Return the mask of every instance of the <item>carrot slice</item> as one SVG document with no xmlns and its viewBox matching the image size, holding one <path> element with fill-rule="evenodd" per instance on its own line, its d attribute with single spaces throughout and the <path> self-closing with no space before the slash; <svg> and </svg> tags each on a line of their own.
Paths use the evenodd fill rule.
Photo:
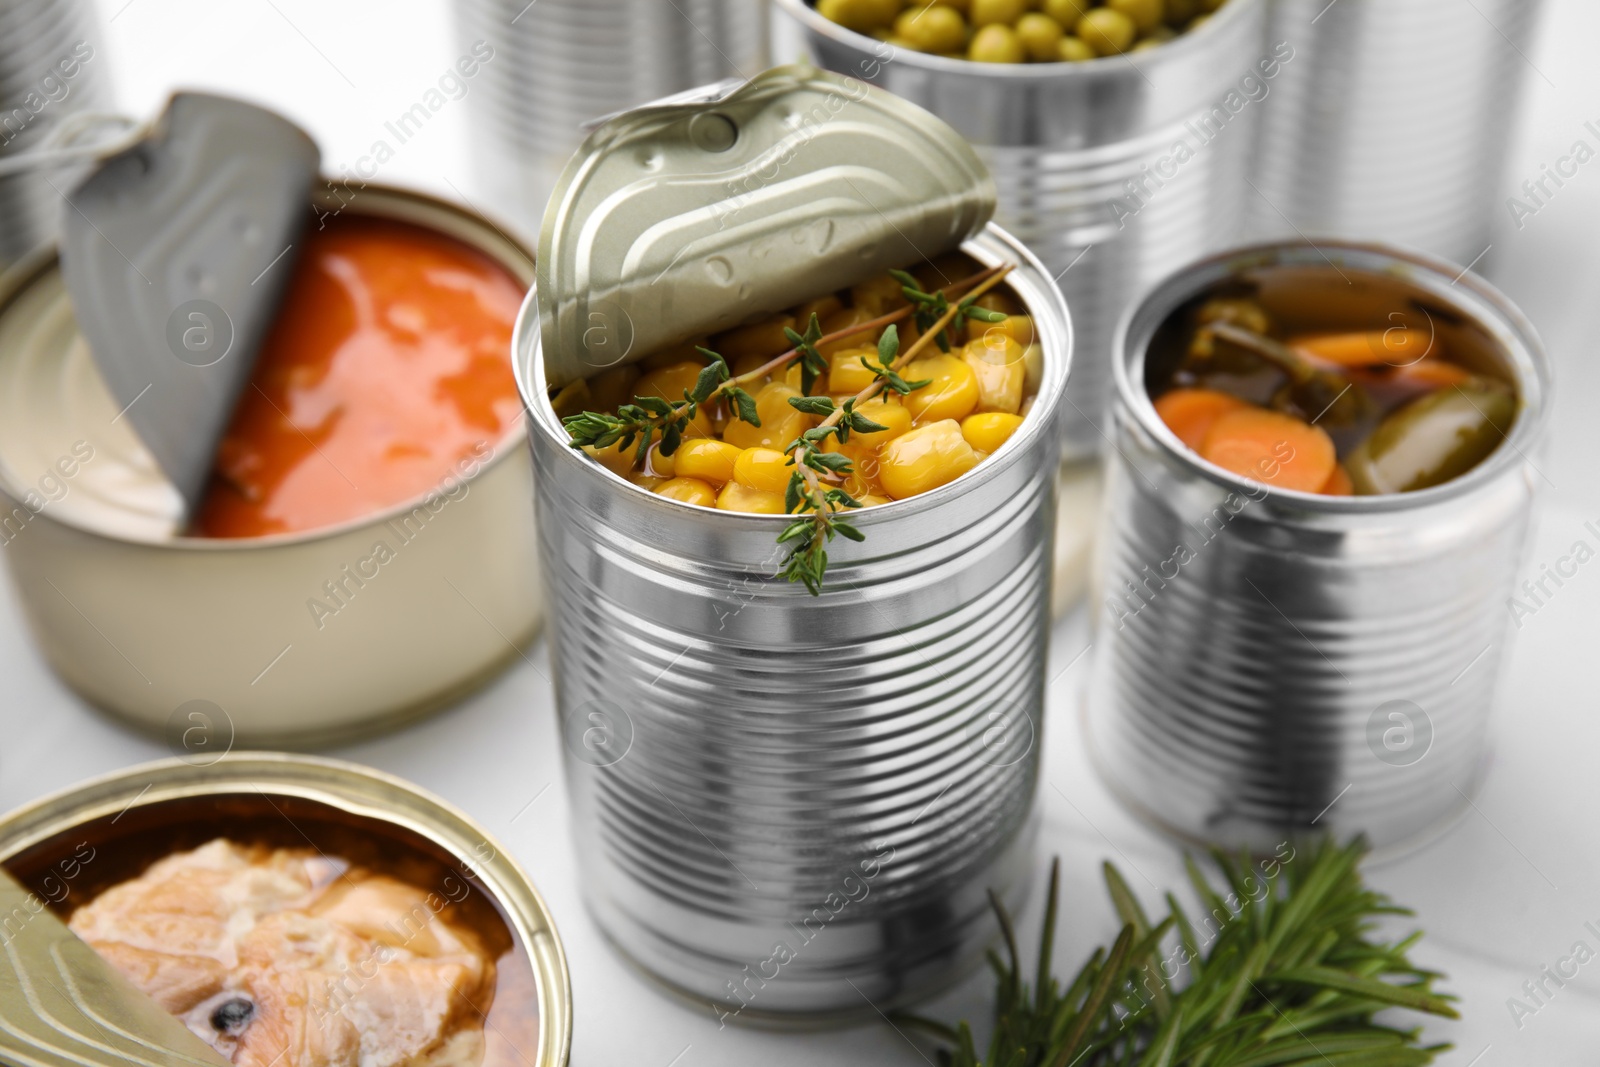
<svg viewBox="0 0 1600 1067">
<path fill-rule="evenodd" d="M 1291 339 L 1288 345 L 1312 357 L 1342 366 L 1364 366 L 1386 364 L 1401 366 L 1429 357 L 1437 357 L 1442 347 L 1432 335 L 1425 331 L 1395 326 L 1385 330 L 1308 335 Z"/>
<path fill-rule="evenodd" d="M 1163 394 L 1154 404 L 1157 413 L 1172 432 L 1190 449 L 1198 452 L 1212 426 L 1223 414 L 1249 406 L 1246 402 L 1229 394 L 1214 390 L 1197 388 L 1178 388 Z"/>
<path fill-rule="evenodd" d="M 1248 407 L 1224 414 L 1213 423 L 1200 451 L 1203 458 L 1236 474 L 1282 489 L 1316 493 L 1327 483 L 1336 465 L 1336 450 L 1331 438 L 1320 428 L 1284 414 L 1261 408 Z"/>
<path fill-rule="evenodd" d="M 1322 487 L 1320 491 L 1321 495 L 1348 496 L 1353 495 L 1353 484 L 1348 474 L 1341 465 L 1336 464 L 1328 480 Z"/>
<path fill-rule="evenodd" d="M 1464 383 L 1471 378 L 1471 373 L 1456 364 L 1437 359 L 1429 358 L 1397 369 L 1393 374 L 1396 379 L 1431 389 L 1442 388 Z"/>
</svg>

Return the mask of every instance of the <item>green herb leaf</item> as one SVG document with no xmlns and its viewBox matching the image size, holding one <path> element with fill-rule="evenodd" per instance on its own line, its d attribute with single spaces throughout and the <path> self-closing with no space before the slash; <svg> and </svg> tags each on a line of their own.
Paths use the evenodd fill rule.
<svg viewBox="0 0 1600 1067">
<path fill-rule="evenodd" d="M 833 400 L 826 396 L 800 396 L 788 398 L 788 402 L 791 406 L 804 413 L 826 417 L 834 412 L 835 408 Z"/>
<path fill-rule="evenodd" d="M 754 397 L 742 388 L 737 386 L 733 386 L 725 391 L 724 395 L 728 398 L 733 412 L 740 420 L 757 427 L 761 426 L 758 410 Z"/>
</svg>

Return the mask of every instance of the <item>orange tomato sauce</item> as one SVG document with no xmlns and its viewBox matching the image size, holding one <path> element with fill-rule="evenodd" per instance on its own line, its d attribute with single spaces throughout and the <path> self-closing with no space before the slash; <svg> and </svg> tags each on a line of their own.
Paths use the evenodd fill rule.
<svg viewBox="0 0 1600 1067">
<path fill-rule="evenodd" d="M 476 461 L 492 451 L 522 411 L 508 358 L 514 320 L 526 289 L 503 266 L 463 242 L 415 225 L 367 217 L 340 216 L 308 234 L 275 322 L 220 446 L 211 484 L 190 532 L 200 537 L 239 538 L 310 530 L 366 516 L 438 488 L 470 456 Z"/>
</svg>

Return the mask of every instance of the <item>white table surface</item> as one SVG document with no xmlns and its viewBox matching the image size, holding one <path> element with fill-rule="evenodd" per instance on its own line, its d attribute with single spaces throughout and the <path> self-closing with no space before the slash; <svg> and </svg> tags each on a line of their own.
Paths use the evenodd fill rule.
<svg viewBox="0 0 1600 1067">
<path fill-rule="evenodd" d="M 1525 620 L 1502 693 L 1492 771 L 1475 807 L 1452 831 L 1420 852 L 1370 870 L 1373 883 L 1416 909 L 1428 935 L 1415 957 L 1450 976 L 1445 986 L 1462 997 L 1463 1021 L 1430 1027 L 1430 1036 L 1457 1044 L 1442 1062 L 1463 1067 L 1588 1064 L 1600 1062 L 1600 962 L 1592 962 L 1519 1028 L 1506 1005 L 1525 982 L 1583 941 L 1600 948 L 1583 924 L 1600 921 L 1600 726 L 1594 684 L 1600 637 L 1600 564 L 1589 564 L 1536 616 Z M 835 1031 L 778 1033 L 719 1027 L 711 1013 L 666 998 L 626 969 L 604 944 L 586 913 L 575 873 L 542 640 L 528 659 L 458 708 L 394 734 L 332 752 L 405 776 L 462 807 L 497 833 L 530 869 L 553 910 L 570 957 L 576 1010 L 574 1064 L 692 1067 L 717 1064 L 923 1063 L 932 1056 L 883 1023 Z M 287 111 L 317 136 L 332 171 L 353 165 L 391 119 L 413 104 L 457 54 L 446 5 L 425 0 L 101 0 L 107 47 L 96 61 L 111 65 L 122 109 L 147 115 L 173 86 L 209 88 L 252 97 Z M 1552 484 L 1540 512 L 1529 574 L 1566 552 L 1600 514 L 1600 362 L 1591 357 L 1600 324 L 1600 164 L 1592 162 L 1520 231 L 1506 224 L 1485 264 L 1540 328 L 1556 363 L 1560 400 L 1541 466 Z M 1115 934 L 1097 870 L 1105 858 L 1120 864 L 1142 894 L 1179 884 L 1180 852 L 1118 808 L 1084 763 L 1076 716 L 1088 629 L 1080 609 L 1053 633 L 1039 877 L 1052 853 L 1062 856 L 1066 907 L 1056 959 L 1074 960 Z M 64 688 L 39 659 L 8 583 L 0 587 L 0 806 L 7 808 L 88 776 L 167 754 L 161 744 L 108 723 Z M 1506 163 L 1517 184 L 1568 150 L 1587 120 L 1600 120 L 1600 73 L 1592 51 L 1600 35 L 1600 7 L 1591 0 L 1552 0 L 1530 62 L 1526 120 Z M 449 195 L 476 198 L 462 105 L 451 103 L 386 165 L 380 178 Z M 941 1017 L 987 1018 L 990 982 L 979 975 L 928 1008 Z M 1037 905 L 1022 926 L 1037 928 Z"/>
</svg>

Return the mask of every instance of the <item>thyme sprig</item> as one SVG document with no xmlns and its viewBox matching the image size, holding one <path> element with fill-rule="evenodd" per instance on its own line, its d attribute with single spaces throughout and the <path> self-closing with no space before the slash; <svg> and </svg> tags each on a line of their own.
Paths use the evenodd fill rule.
<svg viewBox="0 0 1600 1067">
<path fill-rule="evenodd" d="M 911 1017 L 905 1021 L 937 1035 L 952 1047 L 940 1056 L 949 1067 L 1236 1067 L 1242 1065 L 1285 1067 L 1422 1067 L 1451 1046 L 1422 1044 L 1420 1031 L 1377 1023 L 1377 1012 L 1398 1008 L 1456 1019 L 1452 998 L 1432 991 L 1438 974 L 1414 966 L 1406 955 L 1421 933 L 1393 942 L 1373 937 L 1373 923 L 1380 916 L 1412 914 L 1364 885 L 1358 866 L 1367 848 L 1360 841 L 1342 847 L 1324 840 L 1257 876 L 1248 858 L 1213 854 L 1225 882 L 1219 890 L 1188 860 L 1189 877 L 1205 912 L 1198 927 L 1169 892 L 1167 917 L 1153 925 L 1122 876 L 1108 863 L 1104 871 L 1109 894 L 1124 925 L 1110 950 L 1098 949 L 1065 985 L 1051 975 L 1051 952 L 1058 907 L 1059 870 L 1053 865 L 1033 989 L 1024 982 L 1011 918 L 991 895 L 1007 955 L 989 954 L 998 982 L 995 1027 L 987 1051 L 980 1059 L 970 1027 Z"/>
<path fill-rule="evenodd" d="M 838 517 L 841 511 L 862 506 L 842 488 L 824 484 L 821 475 L 848 476 L 854 469 L 846 454 L 822 451 L 828 437 L 836 437 L 842 446 L 853 432 L 869 433 L 887 429 L 860 414 L 855 407 L 879 396 L 886 388 L 903 395 L 930 384 L 932 380 L 908 382 L 898 372 L 936 338 L 942 342 L 951 323 L 983 311 L 982 321 L 1004 321 L 1005 315 L 974 307 L 971 302 L 1002 281 L 1011 268 L 1005 265 L 975 287 L 967 297 L 952 306 L 941 292 L 936 299 L 916 288 L 916 278 L 904 272 L 894 272 L 915 309 L 937 306 L 942 309 L 903 354 L 899 351 L 898 326 L 890 324 L 879 339 L 877 362 L 861 356 L 862 365 L 875 373 L 874 379 L 855 396 L 836 406 L 830 397 L 794 397 L 788 402 L 799 410 L 826 417 L 784 448 L 794 469 L 786 489 L 786 513 L 800 515 L 779 534 L 779 543 L 791 545 L 781 573 L 791 582 L 801 581 L 812 595 L 819 595 L 828 562 L 827 545 L 836 534 L 858 542 L 865 538 L 851 522 Z"/>
<path fill-rule="evenodd" d="M 699 409 L 722 399 L 732 416 L 759 428 L 761 424 L 755 398 L 742 387 L 780 369 L 799 365 L 803 396 L 791 398 L 789 404 L 824 421 L 784 447 L 793 471 L 785 492 L 785 513 L 801 516 L 782 530 L 777 543 L 791 546 L 780 573 L 819 595 L 827 565 L 826 544 L 838 535 L 860 542 L 865 536 L 838 513 L 863 506 L 835 482 L 854 472 L 847 455 L 824 450 L 830 436 L 845 444 L 851 432 L 870 433 L 887 429 L 857 412 L 856 407 L 888 390 L 904 395 L 932 381 L 909 382 L 898 372 L 932 341 L 949 352 L 951 331 L 970 319 L 1001 323 L 1007 316 L 975 305 L 976 300 L 1003 280 L 1013 267 L 1009 264 L 988 268 L 942 289 L 928 293 L 909 272 L 891 271 L 909 302 L 906 307 L 826 335 L 815 312 L 802 333 L 787 327 L 784 332 L 792 347 L 758 367 L 734 377 L 723 355 L 701 346 L 695 350 L 708 362 L 679 402 L 655 396 L 636 396 L 633 403 L 620 406 L 615 414 L 587 411 L 562 419 L 573 448 L 635 447 L 634 462 L 643 465 L 653 442 L 669 457 L 676 451 Z M 819 376 L 830 370 L 820 346 L 864 334 L 882 327 L 877 362 L 863 356 L 861 363 L 875 374 L 872 383 L 840 405 L 827 396 L 809 396 Z M 921 334 L 905 352 L 899 352 L 899 321 L 912 316 Z M 965 290 L 968 294 L 952 303 L 952 295 Z"/>
</svg>

